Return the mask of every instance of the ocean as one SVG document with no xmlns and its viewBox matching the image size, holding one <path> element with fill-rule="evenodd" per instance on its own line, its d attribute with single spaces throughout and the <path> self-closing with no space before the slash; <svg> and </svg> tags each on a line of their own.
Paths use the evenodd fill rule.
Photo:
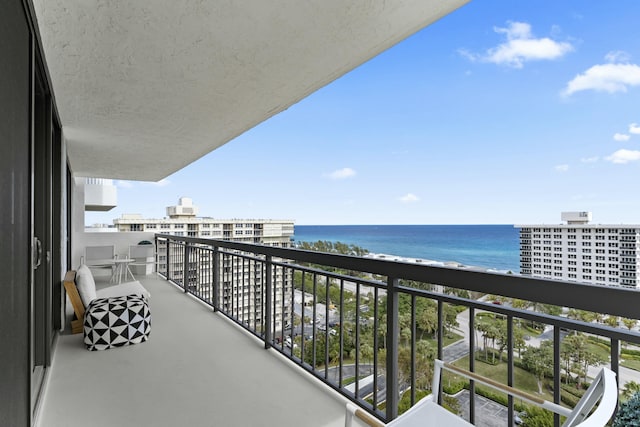
<svg viewBox="0 0 640 427">
<path fill-rule="evenodd" d="M 453 261 L 466 265 L 495 269 L 505 271 L 519 272 L 519 231 L 512 225 L 344 225 L 332 226 L 295 225 L 295 242 L 314 242 L 320 240 L 353 244 L 369 250 L 369 252 L 446 262 Z"/>
</svg>

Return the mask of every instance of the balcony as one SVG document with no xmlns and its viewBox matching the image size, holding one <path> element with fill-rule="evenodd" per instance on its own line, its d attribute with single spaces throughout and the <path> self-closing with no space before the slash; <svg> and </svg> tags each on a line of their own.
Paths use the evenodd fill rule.
<svg viewBox="0 0 640 427">
<path fill-rule="evenodd" d="M 339 426 L 344 425 L 344 400 L 321 383 L 310 378 L 274 351 L 265 351 L 263 343 L 193 298 L 184 295 L 182 290 L 160 278 L 148 276 L 140 280 L 152 295 L 151 302 L 153 322 L 150 340 L 142 344 L 99 352 L 89 352 L 84 348 L 81 335 L 59 335 L 45 397 L 39 419 L 40 426 L 158 426 L 248 426 L 259 425 L 298 426 L 302 425 Z"/>
<path fill-rule="evenodd" d="M 183 330 L 199 329 L 170 362 L 157 362 L 155 373 L 184 369 L 184 355 L 199 355 L 188 368 L 212 376 L 203 381 L 207 384 L 217 381 L 215 361 L 251 358 L 261 361 L 278 353 L 289 361 L 278 366 L 285 371 L 296 372 L 303 370 L 329 387 L 311 389 L 311 401 L 330 399 L 331 404 L 320 411 L 331 415 L 331 423 L 341 418 L 341 406 L 334 393 L 357 403 L 381 420 L 389 420 L 429 391 L 431 360 L 437 356 L 471 370 L 485 370 L 489 352 L 502 371 L 495 379 L 508 385 L 525 387 L 523 365 L 522 352 L 549 341 L 551 364 L 539 384 L 548 399 L 571 406 L 564 382 L 587 380 L 599 364 L 609 365 L 619 376 L 620 386 L 639 377 L 620 360 L 639 349 L 640 333 L 604 324 L 605 315 L 620 322 L 618 316 L 636 320 L 640 291 L 438 267 L 238 243 L 156 235 L 158 245 L 172 270 L 161 267 L 159 272 L 229 320 L 225 323 L 217 315 L 208 315 L 205 321 L 191 317 L 192 308 L 169 309 L 182 299 L 207 314 L 209 310 L 178 294 L 159 301 L 172 286 L 157 280 L 151 281 L 155 335 L 159 328 L 169 328 L 162 340 L 170 347 L 173 339 L 185 340 Z M 476 424 L 512 425 L 517 413 L 523 411 L 522 402 L 507 399 L 498 405 L 500 416 L 484 408 L 488 401 L 476 393 L 475 385 L 469 384 L 459 412 Z M 567 342 L 582 341 L 605 350 L 598 360 L 588 363 L 567 357 Z M 260 369 L 250 372 L 239 365 L 237 382 L 252 388 L 256 377 L 262 378 Z M 241 338 L 252 342 L 254 349 L 219 349 L 219 341 L 236 342 Z M 145 354 L 142 360 L 154 360 L 155 355 L 164 353 L 164 348 L 152 348 L 153 339 L 136 350 Z M 179 387 L 201 389 L 203 380 L 197 376 L 187 380 L 167 379 L 170 388 L 175 380 Z M 483 329 L 489 319 L 503 327 L 502 339 Z M 268 392 L 255 397 L 268 407 L 277 406 Z M 526 327 L 539 328 L 539 336 L 523 338 L 520 331 Z M 200 342 L 200 336 L 219 336 L 224 337 L 211 342 L 211 348 Z M 80 352 L 88 361 L 103 357 L 111 366 L 108 357 Z M 243 266 L 233 274 L 224 271 L 224 264 Z M 153 385 L 153 380 L 141 371 L 141 383 Z M 583 371 L 566 366 L 580 362 L 585 363 Z M 428 334 L 425 315 L 433 314 Z M 567 307 L 564 313 L 548 308 L 552 306 Z M 168 315 L 154 308 L 164 303 Z M 239 328 L 253 335 L 257 341 L 251 341 Z M 470 297 L 487 294 L 484 301 Z M 268 390 L 273 383 L 268 379 L 263 385 Z M 435 339 L 425 340 L 424 335 L 433 335 Z M 182 281 L 186 269 L 189 280 Z M 131 406 L 123 414 L 136 410 Z M 271 351 L 258 350 L 263 346 Z"/>
<path fill-rule="evenodd" d="M 113 184 L 113 180 L 109 179 L 89 178 L 85 178 L 84 188 L 85 206 L 85 211 L 108 211 L 117 206 L 117 187 Z"/>
<path fill-rule="evenodd" d="M 492 374 L 497 381 L 518 388 L 537 383 L 543 398 L 571 407 L 570 384 L 587 382 L 599 365 L 610 366 L 619 376 L 620 387 L 640 376 L 624 358 L 640 351 L 640 333 L 603 320 L 637 319 L 640 291 L 466 270 L 223 241 L 156 235 L 159 255 L 170 261 L 158 271 L 172 283 L 156 278 L 143 280 L 152 294 L 153 329 L 150 341 L 141 345 L 95 353 L 84 351 L 80 337 L 64 335 L 59 339 L 41 419 L 43 425 L 81 425 L 89 419 L 109 425 L 127 419 L 127 424 L 180 425 L 292 425 L 327 426 L 343 424 L 344 402 L 353 401 L 381 420 L 389 421 L 430 391 L 432 359 L 436 357 L 473 371 Z M 465 385 L 453 376 L 443 378 L 445 392 L 455 396 L 459 414 L 477 425 L 514 425 L 514 420 L 529 409 L 519 400 L 489 396 L 472 382 Z M 531 347 L 548 349 L 549 365 L 539 377 L 527 371 L 523 355 Z M 601 349 L 599 359 L 590 361 L 567 355 L 568 342 Z M 503 327 L 504 334 L 490 332 L 490 325 Z M 521 330 L 538 331 L 535 335 L 522 337 Z M 235 266 L 235 272 L 225 272 L 225 266 Z M 561 419 L 552 417 L 552 424 L 559 425 Z M 551 306 L 567 307 L 563 313 Z"/>
</svg>

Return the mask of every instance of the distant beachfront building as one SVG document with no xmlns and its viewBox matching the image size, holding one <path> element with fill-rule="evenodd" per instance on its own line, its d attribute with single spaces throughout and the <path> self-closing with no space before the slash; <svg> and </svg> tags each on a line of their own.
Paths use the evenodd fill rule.
<svg viewBox="0 0 640 427">
<path fill-rule="evenodd" d="M 198 210 L 190 198 L 182 197 L 177 205 L 166 207 L 167 217 L 160 219 L 146 219 L 137 214 L 125 214 L 120 218 L 113 221 L 119 232 L 149 232 L 180 236 L 216 239 L 255 244 L 261 244 L 280 247 L 291 247 L 294 230 L 294 222 L 290 220 L 256 219 L 217 219 L 206 217 L 197 217 Z M 262 273 L 258 264 L 248 263 L 238 266 L 236 257 L 223 255 L 220 264 L 220 275 L 225 309 L 232 312 L 234 316 L 253 322 L 262 320 L 262 305 L 253 303 L 261 301 L 259 293 L 262 292 Z M 189 269 L 188 285 L 205 298 L 208 298 L 208 283 L 213 276 L 209 270 L 212 264 L 207 256 L 208 252 L 203 252 L 192 260 L 196 265 Z M 161 243 L 157 249 L 158 255 L 158 270 L 167 272 L 170 278 L 182 279 L 183 265 L 167 263 L 167 247 Z M 275 268 L 273 282 L 276 293 L 289 292 L 292 285 L 291 273 Z M 280 319 L 290 319 L 290 307 L 285 304 L 276 304 L 275 311 L 277 321 L 276 330 L 281 328 Z M 245 304 L 237 304 L 241 300 Z"/>
<path fill-rule="evenodd" d="M 565 224 L 551 225 L 547 224 L 525 225 L 516 225 L 520 230 L 520 258 L 521 274 L 541 278 L 562 280 L 601 285 L 609 285 L 639 288 L 640 256 L 640 225 L 611 225 L 589 224 L 592 217 L 591 212 L 562 212 L 561 217 Z"/>
</svg>

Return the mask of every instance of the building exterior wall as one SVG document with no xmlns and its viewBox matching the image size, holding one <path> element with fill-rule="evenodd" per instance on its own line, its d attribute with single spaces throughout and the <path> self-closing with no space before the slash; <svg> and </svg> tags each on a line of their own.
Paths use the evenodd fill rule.
<svg viewBox="0 0 640 427">
<path fill-rule="evenodd" d="M 220 219 L 180 216 L 172 218 L 156 219 L 145 219 L 138 215 L 124 215 L 123 218 L 115 219 L 114 223 L 119 232 L 152 232 L 184 237 L 206 238 L 282 247 L 290 247 L 295 225 L 292 220 L 250 219 Z M 237 318 L 250 323 L 263 321 L 262 296 L 265 274 L 262 263 L 251 262 L 234 256 L 222 255 L 220 264 L 219 274 L 222 291 L 220 303 Z M 210 253 L 204 250 L 196 250 L 188 255 L 188 285 L 194 287 L 198 294 L 207 299 L 211 298 L 209 285 L 213 277 L 213 265 Z M 158 271 L 167 271 L 171 278 L 182 280 L 184 261 L 176 262 L 168 262 L 166 246 L 161 245 L 157 248 L 158 256 Z M 292 279 L 290 272 L 275 269 L 272 282 L 277 296 L 291 292 Z M 291 307 L 288 300 L 281 304 L 276 304 L 274 311 L 276 322 L 275 329 L 279 331 L 283 327 L 281 319 L 289 320 Z"/>
<path fill-rule="evenodd" d="M 554 225 L 517 225 L 520 230 L 520 256 L 521 274 L 536 277 L 593 284 L 639 288 L 640 284 L 638 273 L 640 269 L 640 225 L 611 225 L 589 224 L 585 222 Z"/>
</svg>

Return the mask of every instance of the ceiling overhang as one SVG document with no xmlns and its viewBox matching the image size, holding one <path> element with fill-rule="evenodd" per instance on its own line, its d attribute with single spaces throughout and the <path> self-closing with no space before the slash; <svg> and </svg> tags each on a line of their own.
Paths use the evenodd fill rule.
<svg viewBox="0 0 640 427">
<path fill-rule="evenodd" d="M 399 0 L 395 1 L 293 0 L 198 1 L 192 0 L 157 0 L 138 2 L 120 2 L 105 0 L 33 0 L 46 60 L 67 145 L 69 162 L 75 175 L 135 180 L 158 181 L 224 144 L 462 5 L 469 0 Z"/>
</svg>

